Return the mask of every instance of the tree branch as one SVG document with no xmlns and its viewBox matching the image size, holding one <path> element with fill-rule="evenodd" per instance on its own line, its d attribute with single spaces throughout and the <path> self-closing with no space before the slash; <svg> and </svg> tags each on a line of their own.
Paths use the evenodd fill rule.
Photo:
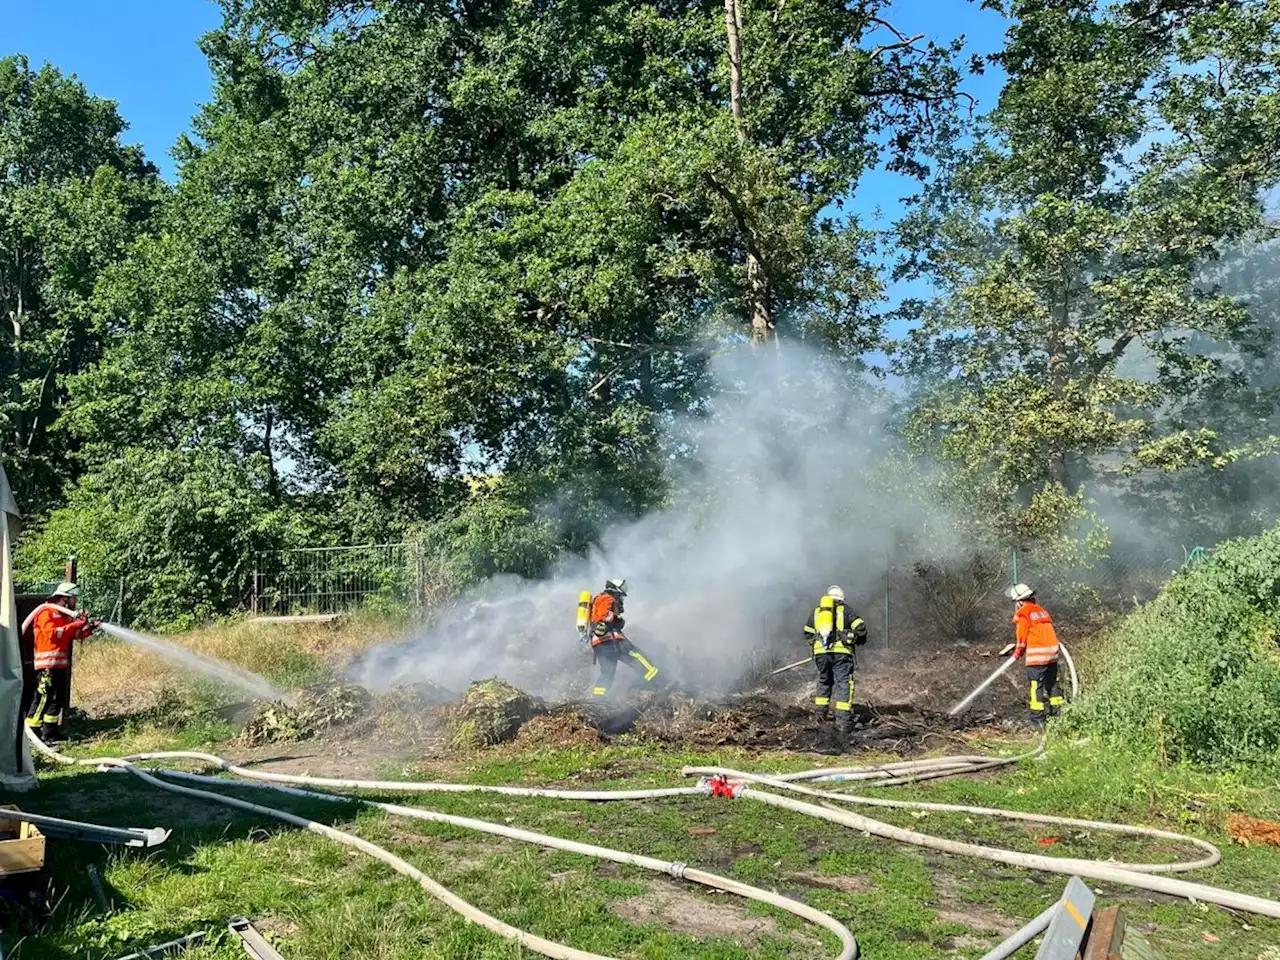
<svg viewBox="0 0 1280 960">
<path fill-rule="evenodd" d="M 874 16 L 872 16 L 867 18 L 869 23 L 873 23 L 887 30 L 892 33 L 901 41 L 905 43 L 912 42 L 921 38 L 924 34 L 921 34 L 909 41 L 904 34 L 889 22 Z"/>
<path fill-rule="evenodd" d="M 1110 363 L 1117 361 L 1130 344 L 1137 336 L 1136 331 L 1127 331 L 1119 337 L 1117 339 L 1110 349 L 1101 355 L 1100 360 L 1099 367 L 1105 366 Z"/>
<path fill-rule="evenodd" d="M 914 49 L 914 44 L 926 35 L 922 33 L 909 38 L 905 38 L 898 43 L 886 44 L 875 47 L 869 55 L 873 60 L 886 52 L 905 48 Z"/>
<path fill-rule="evenodd" d="M 736 195 L 712 174 L 708 173 L 706 177 L 713 190 L 725 200 L 731 211 L 737 224 L 743 235 L 749 253 L 757 258 L 761 257 L 754 231 L 749 224 L 746 213 Z"/>
<path fill-rule="evenodd" d="M 629 350 L 642 350 L 650 352 L 682 352 L 688 348 L 684 345 L 661 343 L 633 343 L 606 339 L 588 336 L 583 336 L 582 341 L 594 345 L 618 347 Z"/>
<path fill-rule="evenodd" d="M 26 444 L 26 450 L 30 451 L 34 443 L 35 435 L 41 422 L 41 415 L 47 390 L 58 365 L 59 360 L 68 341 L 70 331 L 64 330 L 61 342 L 51 358 L 50 364 L 42 380 L 40 390 L 37 396 Z"/>
</svg>

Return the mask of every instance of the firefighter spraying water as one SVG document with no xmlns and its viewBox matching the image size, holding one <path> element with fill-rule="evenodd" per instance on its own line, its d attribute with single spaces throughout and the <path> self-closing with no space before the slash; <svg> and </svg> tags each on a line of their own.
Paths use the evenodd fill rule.
<svg viewBox="0 0 1280 960">
<path fill-rule="evenodd" d="M 35 693 L 27 713 L 26 723 L 46 741 L 61 739 L 64 716 L 70 705 L 70 672 L 73 641 L 91 636 L 100 625 L 99 621 L 89 619 L 85 612 L 75 613 L 79 590 L 75 583 L 64 581 L 55 588 L 52 595 L 29 614 L 22 626 L 22 632 L 32 629 L 34 638 L 34 667 L 36 679 Z"/>
<path fill-rule="evenodd" d="M 1013 619 L 1016 641 L 1012 656 L 1015 661 L 1025 656 L 1029 691 L 1029 708 L 1032 721 L 1042 725 L 1047 717 L 1056 716 L 1064 701 L 1057 689 L 1058 663 L 1060 646 L 1049 611 L 1037 604 L 1034 591 L 1027 584 L 1019 583 L 1008 589 L 1007 596 L 1016 604 Z"/>
</svg>

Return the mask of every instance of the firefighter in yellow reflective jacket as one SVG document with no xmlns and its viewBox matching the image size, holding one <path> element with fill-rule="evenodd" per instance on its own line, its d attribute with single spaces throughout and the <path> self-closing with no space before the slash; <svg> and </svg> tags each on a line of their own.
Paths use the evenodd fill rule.
<svg viewBox="0 0 1280 960">
<path fill-rule="evenodd" d="M 805 638 L 811 642 L 817 673 L 814 712 L 818 719 L 826 719 L 833 695 L 836 726 L 842 733 L 852 726 L 853 676 L 856 664 L 855 648 L 867 642 L 867 629 L 863 620 L 845 606 L 843 590 L 838 585 L 831 585 L 804 627 Z"/>
</svg>

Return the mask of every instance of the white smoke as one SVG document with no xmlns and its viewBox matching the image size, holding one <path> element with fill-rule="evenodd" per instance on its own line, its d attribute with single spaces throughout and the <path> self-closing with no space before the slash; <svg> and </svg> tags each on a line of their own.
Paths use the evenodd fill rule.
<svg viewBox="0 0 1280 960">
<path fill-rule="evenodd" d="M 881 429 L 884 407 L 870 378 L 829 357 L 800 347 L 731 351 L 713 362 L 714 389 L 706 417 L 682 419 L 668 431 L 668 447 L 689 453 L 680 462 L 671 506 L 605 532 L 597 550 L 564 561 L 550 578 L 534 582 L 502 577 L 484 584 L 474 598 L 499 604 L 449 618 L 404 641 L 369 651 L 350 672 L 356 681 L 373 689 L 429 681 L 457 691 L 472 680 L 495 675 L 545 697 L 590 687 L 595 676 L 589 654 L 578 640 L 573 620 L 580 591 L 599 591 L 608 577 L 626 578 L 628 635 L 646 651 L 671 681 L 688 688 L 714 692 L 735 681 L 753 653 L 767 647 L 798 660 L 807 650 L 801 631 L 806 614 L 830 584 L 841 584 L 852 608 L 868 610 L 882 594 L 886 560 L 901 531 L 921 527 L 920 507 L 903 491 L 884 490 L 872 482 L 872 469 L 887 445 Z M 877 620 L 863 612 L 871 626 L 874 646 Z"/>
</svg>

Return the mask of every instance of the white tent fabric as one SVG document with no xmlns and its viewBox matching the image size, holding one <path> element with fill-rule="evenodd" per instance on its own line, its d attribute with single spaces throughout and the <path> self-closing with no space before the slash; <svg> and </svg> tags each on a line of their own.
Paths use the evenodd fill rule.
<svg viewBox="0 0 1280 960">
<path fill-rule="evenodd" d="M 11 548 L 20 516 L 4 468 L 0 464 L 0 790 L 20 792 L 35 788 L 36 782 L 28 747 L 21 734 L 23 721 L 20 713 L 22 674 L 19 644 L 19 628 L 12 571 Z"/>
</svg>

